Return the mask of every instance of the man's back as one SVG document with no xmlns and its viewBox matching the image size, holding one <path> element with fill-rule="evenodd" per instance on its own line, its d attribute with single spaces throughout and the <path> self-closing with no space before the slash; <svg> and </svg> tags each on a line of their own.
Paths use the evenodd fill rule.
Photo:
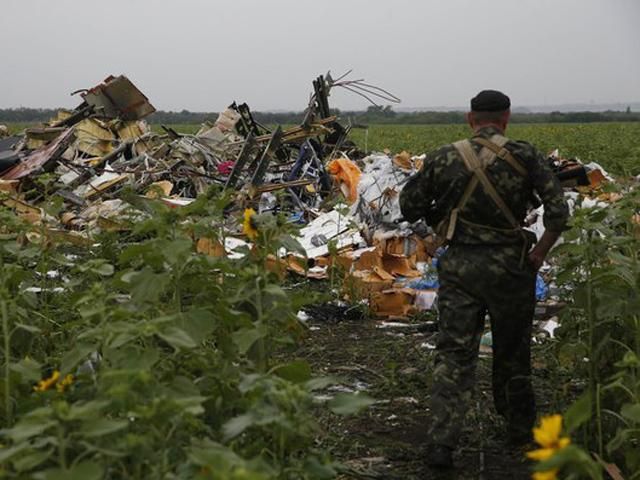
<svg viewBox="0 0 640 480">
<path fill-rule="evenodd" d="M 487 177 L 518 221 L 524 219 L 527 209 L 536 201 L 534 190 L 545 205 L 545 221 L 550 229 L 566 221 L 566 208 L 560 186 L 538 150 L 527 142 L 509 140 L 505 147 L 519 164 L 524 168 L 526 175 L 520 173 L 506 161 L 498 158 L 485 168 Z M 454 145 L 446 145 L 426 157 L 422 171 L 408 182 L 401 194 L 401 207 L 406 220 L 414 221 L 422 217 L 433 227 L 437 226 L 455 206 L 463 195 L 472 175 Z M 471 244 L 512 244 L 520 241 L 520 237 L 500 230 L 512 230 L 512 226 L 501 210 L 482 187 L 478 186 L 466 202 L 460 213 L 452 243 Z M 494 155 L 473 138 L 491 139 L 493 135 L 500 133 L 498 129 L 490 126 L 478 130 L 470 141 L 476 153 L 489 158 Z"/>
</svg>

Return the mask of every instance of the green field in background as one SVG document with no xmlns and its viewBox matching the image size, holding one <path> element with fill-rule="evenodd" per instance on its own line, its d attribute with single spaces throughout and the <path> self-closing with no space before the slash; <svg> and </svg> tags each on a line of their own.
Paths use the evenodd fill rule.
<svg viewBox="0 0 640 480">
<path fill-rule="evenodd" d="M 516 124 L 509 127 L 506 133 L 508 137 L 533 143 L 545 154 L 558 147 L 561 155 L 570 158 L 577 157 L 586 162 L 594 161 L 619 174 L 640 174 L 640 123 L 592 123 L 588 124 Z M 393 152 L 406 150 L 414 154 L 425 153 L 440 146 L 470 135 L 470 129 L 462 125 L 417 125 L 395 126 L 373 125 L 367 130 L 354 130 L 351 137 L 359 146 L 372 150 L 382 150 L 387 148 Z"/>
<path fill-rule="evenodd" d="M 509 126 L 507 134 L 510 138 L 524 140 L 533 143 L 545 154 L 558 147 L 563 157 L 580 159 L 585 162 L 596 161 L 616 174 L 640 174 L 640 122 L 623 123 L 550 124 L 516 124 Z M 351 138 L 360 148 L 370 151 L 381 151 L 388 149 L 393 152 L 406 150 L 413 154 L 421 154 L 470 135 L 470 129 L 465 125 L 372 125 L 365 129 L 352 129 Z M 200 127 L 193 125 L 172 125 L 171 127 L 182 133 L 194 133 Z"/>
<path fill-rule="evenodd" d="M 595 161 L 617 174 L 640 174 L 640 123 L 636 122 L 623 123 L 550 124 L 515 124 L 509 127 L 507 134 L 510 138 L 525 140 L 535 144 L 544 154 L 558 147 L 562 156 L 570 158 L 578 157 L 585 162 Z M 466 125 L 372 125 L 365 129 L 354 129 L 350 137 L 360 148 L 371 151 L 381 151 L 388 149 L 393 152 L 406 150 L 413 154 L 420 154 L 434 149 L 443 144 L 449 143 L 469 135 L 470 131 Z M 180 133 L 196 133 L 200 125 L 169 125 Z M 15 132 L 22 130 L 28 125 L 10 125 L 11 130 Z M 153 125 L 154 131 L 163 132 L 158 125 Z"/>
</svg>

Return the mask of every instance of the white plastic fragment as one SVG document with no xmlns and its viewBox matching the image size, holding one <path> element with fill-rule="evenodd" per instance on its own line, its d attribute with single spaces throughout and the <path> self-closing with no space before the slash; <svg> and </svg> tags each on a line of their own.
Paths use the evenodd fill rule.
<svg viewBox="0 0 640 480">
<path fill-rule="evenodd" d="M 350 215 L 346 215 L 340 211 L 346 207 L 343 205 L 339 205 L 333 210 L 323 214 L 312 221 L 306 226 L 300 230 L 299 235 L 297 239 L 306 252 L 308 258 L 315 258 L 327 255 L 329 252 L 329 242 L 335 242 L 338 249 L 354 245 L 358 245 L 364 242 L 357 228 L 354 228 L 353 224 L 354 218 Z"/>
<path fill-rule="evenodd" d="M 556 328 L 558 328 L 560 324 L 558 322 L 558 317 L 552 317 L 541 325 L 541 329 L 545 331 L 549 334 L 550 338 L 555 338 L 554 331 L 555 333 Z"/>
</svg>

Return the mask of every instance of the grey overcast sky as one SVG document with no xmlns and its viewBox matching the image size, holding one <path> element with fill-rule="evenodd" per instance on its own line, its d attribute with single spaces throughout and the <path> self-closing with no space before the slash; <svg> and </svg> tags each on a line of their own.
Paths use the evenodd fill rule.
<svg viewBox="0 0 640 480">
<path fill-rule="evenodd" d="M 511 96 L 514 106 L 591 102 L 596 103 L 640 101 L 640 0 L 187 0 L 2 0 L 0 19 L 0 56 L 3 74 L 0 78 L 0 108 L 74 106 L 79 102 L 68 95 L 75 89 L 93 86 L 109 74 L 127 74 L 159 110 L 219 111 L 233 100 L 247 101 L 254 110 L 304 109 L 314 77 L 330 69 L 336 75 L 353 68 L 356 77 L 388 89 L 401 98 L 403 107 L 454 106 L 467 105 L 470 97 L 483 88 L 501 89 Z M 343 109 L 365 109 L 367 102 L 352 94 L 337 92 L 330 98 L 333 106 Z"/>
</svg>

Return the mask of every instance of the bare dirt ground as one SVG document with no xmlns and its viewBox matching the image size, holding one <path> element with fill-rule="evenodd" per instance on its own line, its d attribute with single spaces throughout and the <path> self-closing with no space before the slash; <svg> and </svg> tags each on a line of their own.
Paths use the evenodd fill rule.
<svg viewBox="0 0 640 480">
<path fill-rule="evenodd" d="M 491 359 L 490 348 L 483 347 L 478 367 L 474 404 L 470 406 L 459 446 L 454 455 L 455 469 L 445 472 L 430 469 L 427 465 L 426 427 L 429 421 L 427 403 L 434 354 L 435 328 L 380 328 L 380 322 L 365 318 L 310 319 L 310 335 L 294 355 L 310 362 L 316 375 L 329 375 L 339 378 L 342 388 L 364 391 L 378 401 L 359 416 L 344 417 L 323 413 L 318 420 L 326 434 L 322 441 L 336 459 L 357 472 L 352 478 L 417 479 L 504 479 L 515 480 L 531 478 L 530 467 L 522 452 L 508 446 L 502 421 L 493 408 L 490 377 Z M 547 410 L 550 405 L 540 399 L 550 397 L 539 393 L 547 384 L 548 370 L 539 348 L 533 362 L 539 412 Z"/>
</svg>

